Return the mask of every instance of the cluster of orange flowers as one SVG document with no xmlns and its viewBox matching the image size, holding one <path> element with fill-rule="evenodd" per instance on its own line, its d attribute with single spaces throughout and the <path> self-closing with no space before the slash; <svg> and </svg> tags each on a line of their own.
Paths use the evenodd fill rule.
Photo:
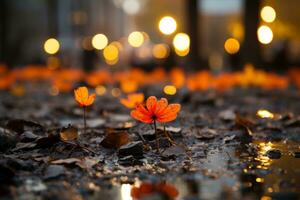
<svg viewBox="0 0 300 200">
<path fill-rule="evenodd" d="M 43 66 L 29 66 L 22 68 L 9 70 L 4 65 L 0 65 L 0 89 L 10 89 L 13 85 L 27 81 L 31 82 L 42 81 L 47 81 L 61 92 L 68 92 L 72 90 L 76 82 L 86 82 L 88 86 L 95 87 L 101 85 L 107 85 L 112 84 L 120 88 L 125 93 L 131 93 L 137 91 L 139 87 L 154 84 L 171 84 L 178 88 L 186 87 L 192 91 L 199 91 L 211 89 L 215 89 L 219 91 L 224 91 L 234 87 L 259 87 L 265 89 L 286 89 L 292 81 L 300 89 L 300 69 L 293 69 L 289 71 L 287 75 L 281 75 L 256 69 L 250 65 L 246 65 L 243 71 L 225 73 L 225 72 L 218 75 L 214 75 L 210 71 L 204 70 L 191 73 L 186 73 L 180 68 L 175 68 L 169 72 L 167 72 L 161 68 L 157 68 L 150 72 L 146 72 L 140 69 L 135 68 L 124 71 L 119 71 L 111 72 L 110 69 L 102 69 L 89 73 L 85 73 L 82 69 L 72 68 L 58 69 L 54 70 Z"/>
</svg>

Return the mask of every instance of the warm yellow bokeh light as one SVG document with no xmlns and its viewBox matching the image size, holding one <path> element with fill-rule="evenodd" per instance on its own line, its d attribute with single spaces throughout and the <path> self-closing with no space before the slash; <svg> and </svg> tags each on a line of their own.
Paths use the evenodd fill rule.
<svg viewBox="0 0 300 200">
<path fill-rule="evenodd" d="M 184 33 L 177 33 L 173 39 L 173 42 L 174 48 L 180 51 L 184 51 L 188 49 L 189 49 L 190 43 L 190 39 L 188 35 Z"/>
<path fill-rule="evenodd" d="M 121 90 L 118 88 L 113 88 L 111 91 L 112 96 L 115 97 L 119 97 L 121 94 Z"/>
<path fill-rule="evenodd" d="M 98 85 L 95 89 L 96 94 L 100 96 L 104 95 L 106 92 L 106 87 L 102 85 Z"/>
<path fill-rule="evenodd" d="M 128 37 L 128 43 L 133 47 L 140 47 L 144 42 L 144 37 L 143 33 L 136 31 L 135 31 L 131 33 L 130 34 Z"/>
<path fill-rule="evenodd" d="M 266 22 L 270 23 L 274 21 L 276 17 L 276 13 L 274 9 L 275 8 L 273 8 L 270 6 L 266 6 L 264 7 L 263 7 L 260 13 L 262 20 Z"/>
<path fill-rule="evenodd" d="M 44 45 L 44 49 L 46 53 L 50 54 L 54 54 L 58 52 L 60 47 L 59 41 L 54 38 L 49 38 L 49 39 L 45 41 Z"/>
<path fill-rule="evenodd" d="M 257 31 L 257 34 L 259 42 L 263 44 L 268 44 L 272 42 L 273 38 L 273 34 L 272 29 L 265 25 L 263 25 L 259 27 Z"/>
<path fill-rule="evenodd" d="M 96 49 L 100 50 L 104 49 L 107 45 L 108 44 L 108 40 L 106 36 L 103 34 L 95 34 L 97 35 L 93 36 L 92 41 L 92 46 Z"/>
<path fill-rule="evenodd" d="M 172 85 L 166 85 L 164 88 L 164 93 L 168 95 L 175 95 L 177 91 L 176 87 Z"/>
<path fill-rule="evenodd" d="M 183 57 L 187 55 L 188 55 L 188 54 L 190 50 L 190 48 L 186 49 L 182 51 L 175 48 L 175 52 L 178 56 Z"/>
<path fill-rule="evenodd" d="M 177 23 L 175 19 L 173 17 L 169 16 L 166 16 L 162 18 L 161 19 L 159 22 L 159 29 L 163 34 L 168 35 L 169 35 L 175 32 L 177 28 Z"/>
<path fill-rule="evenodd" d="M 233 38 L 230 38 L 226 40 L 224 45 L 224 49 L 225 49 L 227 53 L 231 54 L 235 54 L 239 51 L 240 47 L 240 45 L 239 41 Z"/>
<path fill-rule="evenodd" d="M 153 56 L 158 59 L 163 59 L 167 57 L 168 57 L 169 53 L 169 47 L 167 45 L 163 44 L 157 44 L 153 46 L 152 52 Z"/>
<path fill-rule="evenodd" d="M 117 60 L 119 55 L 119 51 L 117 47 L 115 45 L 111 45 L 111 44 L 107 46 L 106 46 L 103 51 L 103 55 L 105 59 L 105 60 L 112 61 Z"/>
</svg>

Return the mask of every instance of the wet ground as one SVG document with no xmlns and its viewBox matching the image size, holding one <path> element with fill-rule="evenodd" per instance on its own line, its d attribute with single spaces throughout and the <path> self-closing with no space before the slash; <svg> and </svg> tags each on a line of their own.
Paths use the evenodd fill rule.
<svg viewBox="0 0 300 200">
<path fill-rule="evenodd" d="M 82 111 L 76 104 L 71 94 L 61 94 L 57 96 L 49 96 L 37 91 L 17 97 L 5 92 L 1 92 L 0 117 L 0 144 L 2 153 L 0 155 L 0 191 L 1 199 L 92 199 L 131 200 L 131 187 L 138 187 L 144 183 L 163 183 L 173 186 L 177 191 L 176 199 L 299 199 L 300 183 L 300 92 L 292 89 L 285 91 L 266 91 L 253 89 L 236 89 L 223 93 L 217 93 L 213 91 L 199 92 L 188 92 L 181 90 L 174 96 L 168 96 L 169 102 L 180 102 L 183 108 L 176 122 L 167 124 L 166 131 L 175 140 L 177 145 L 171 144 L 166 136 L 162 126 L 159 127 L 161 154 L 155 152 L 155 135 L 152 126 L 137 123 L 128 115 L 129 111 L 118 102 L 118 98 L 109 95 L 99 96 L 88 112 L 88 129 L 84 135 L 82 129 Z M 156 190 L 142 199 L 171 199 Z M 74 132 L 79 134 L 78 140 L 62 141 L 62 134 L 74 136 Z M 144 91 L 146 95 L 162 95 L 153 88 Z"/>
</svg>

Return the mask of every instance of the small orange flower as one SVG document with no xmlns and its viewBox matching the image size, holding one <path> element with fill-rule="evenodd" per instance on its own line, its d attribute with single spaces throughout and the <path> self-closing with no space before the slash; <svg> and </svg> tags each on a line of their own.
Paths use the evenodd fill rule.
<svg viewBox="0 0 300 200">
<path fill-rule="evenodd" d="M 90 95 L 89 95 L 87 87 L 80 87 L 74 90 L 74 92 L 75 98 L 77 102 L 78 102 L 80 106 L 89 106 L 94 102 L 96 95 L 95 93 L 94 93 Z"/>
<path fill-rule="evenodd" d="M 180 104 L 168 104 L 168 103 L 167 99 L 163 98 L 161 98 L 158 102 L 156 97 L 155 96 L 151 96 L 146 100 L 146 105 L 140 104 L 137 105 L 135 110 L 131 111 L 131 116 L 137 120 L 150 124 L 156 121 L 163 123 L 172 121 L 176 119 L 177 118 L 177 114 L 180 110 L 181 107 Z"/>
<path fill-rule="evenodd" d="M 125 98 L 120 99 L 121 104 L 128 108 L 131 108 L 129 109 L 136 107 L 136 106 L 144 101 L 144 94 L 142 93 L 133 93 L 135 94 L 130 94 Z"/>
</svg>

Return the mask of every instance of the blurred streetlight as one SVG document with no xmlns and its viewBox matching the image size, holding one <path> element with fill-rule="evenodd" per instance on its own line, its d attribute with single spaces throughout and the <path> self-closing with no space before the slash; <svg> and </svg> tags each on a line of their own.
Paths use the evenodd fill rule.
<svg viewBox="0 0 300 200">
<path fill-rule="evenodd" d="M 119 52 L 118 47 L 115 46 L 115 45 L 109 44 L 111 45 L 106 46 L 103 51 L 103 57 L 104 57 L 107 64 L 112 65 L 116 64 L 118 62 L 119 56 Z"/>
<path fill-rule="evenodd" d="M 92 40 L 92 44 L 95 49 L 101 50 L 103 49 L 107 46 L 108 42 L 108 41 L 107 37 L 103 34 L 95 34 L 97 35 L 93 36 Z"/>
<path fill-rule="evenodd" d="M 165 44 L 157 44 L 153 46 L 152 53 L 155 58 L 159 59 L 163 59 L 167 57 L 168 57 L 169 53 L 169 47 Z"/>
<path fill-rule="evenodd" d="M 161 18 L 159 22 L 159 29 L 162 33 L 166 35 L 170 35 L 176 31 L 177 27 L 177 23 L 175 19 L 173 17 L 169 16 L 164 16 L 166 17 Z"/>
<path fill-rule="evenodd" d="M 189 36 L 185 33 L 177 33 L 173 39 L 173 45 L 175 49 L 176 54 L 180 56 L 185 56 L 189 53 L 190 47 L 190 40 Z"/>
<path fill-rule="evenodd" d="M 144 42 L 144 37 L 143 33 L 137 31 L 133 31 L 135 32 L 130 33 L 128 37 L 128 43 L 133 47 L 140 47 Z"/>
<path fill-rule="evenodd" d="M 60 45 L 58 40 L 54 38 L 50 38 L 46 40 L 44 44 L 44 49 L 46 53 L 50 54 L 54 54 L 58 52 L 60 47 Z"/>
<path fill-rule="evenodd" d="M 273 34 L 272 29 L 265 25 L 263 25 L 259 27 L 257 31 L 257 34 L 259 42 L 263 44 L 268 44 L 272 42 L 273 38 Z"/>
<path fill-rule="evenodd" d="M 230 38 L 226 40 L 224 44 L 224 48 L 228 54 L 235 54 L 239 51 L 240 47 L 240 45 L 239 41 L 233 38 Z"/>
<path fill-rule="evenodd" d="M 260 13 L 260 15 L 263 20 L 264 21 L 270 23 L 274 21 L 276 17 L 276 13 L 274 9 L 275 8 L 273 8 L 270 6 L 267 6 L 263 7 Z"/>
</svg>

